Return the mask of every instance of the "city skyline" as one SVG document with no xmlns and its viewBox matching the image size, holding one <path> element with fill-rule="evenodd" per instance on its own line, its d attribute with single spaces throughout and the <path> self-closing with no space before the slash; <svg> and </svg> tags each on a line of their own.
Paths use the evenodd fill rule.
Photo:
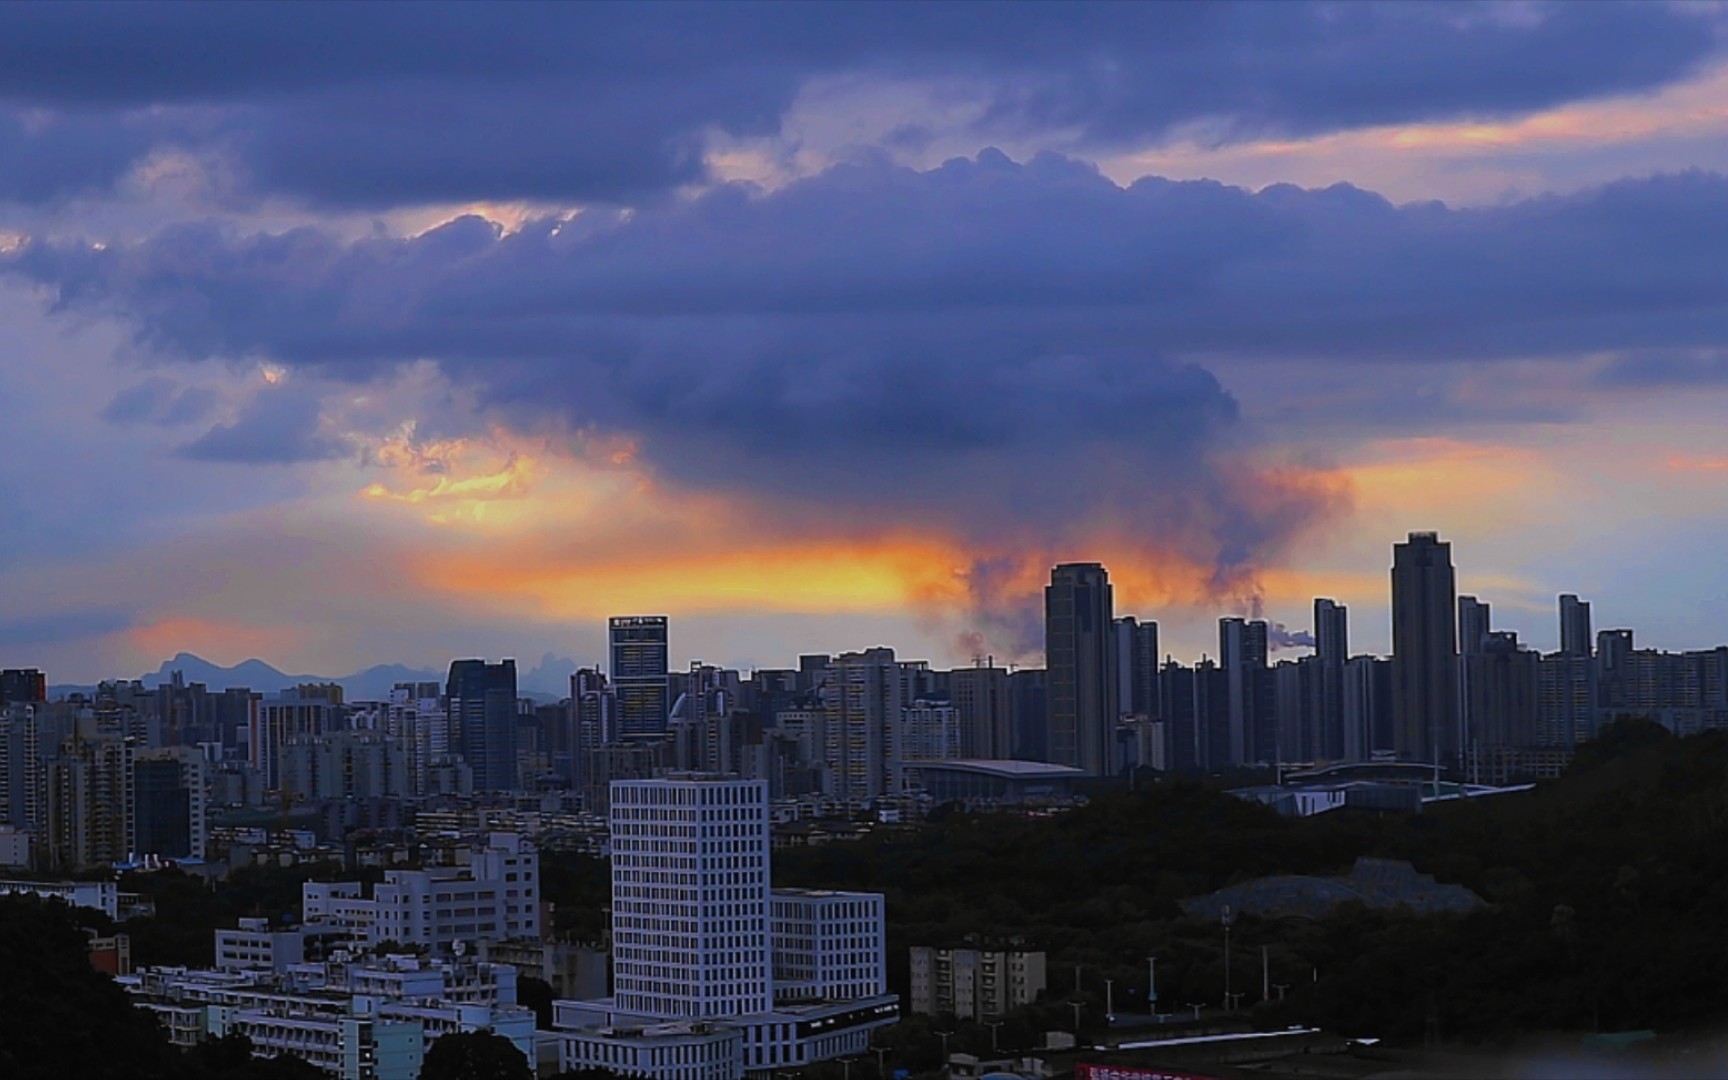
<svg viewBox="0 0 1728 1080">
<path fill-rule="evenodd" d="M 1383 540 L 1422 528 L 1452 537 L 1470 570 L 1459 581 L 1548 648 L 1551 598 L 1571 591 L 1672 649 L 1721 638 L 1728 569 L 1712 556 L 1724 523 L 1725 299 L 1713 272 L 1728 211 L 1728 14 L 1705 5 L 1365 6 L 1338 20 L 1327 5 L 1063 8 L 1007 7 L 976 37 L 939 9 L 815 8 L 775 19 L 747 5 L 685 7 L 674 20 L 585 5 L 488 20 L 457 6 L 411 18 L 392 6 L 299 10 L 261 5 L 216 27 L 188 7 L 115 8 L 101 21 L 50 6 L 1 12 L 0 171 L 0 468 L 0 654 L 74 682 L 147 668 L 183 649 L 229 664 L 253 655 L 305 672 L 485 654 L 600 656 L 607 614 L 662 610 L 680 621 L 683 656 L 739 667 L 887 641 L 941 663 L 1036 652 L 1044 570 L 1063 561 L 1105 562 L 1123 609 L 1157 613 L 1169 652 L 1197 654 L 1218 616 L 1254 614 L 1300 628 L 1315 595 L 1350 606 L 1362 646 L 1384 652 Z M 299 33 L 345 45 L 325 62 L 281 44 Z M 130 48 L 162 58 L 144 67 L 95 59 Z"/>
<path fill-rule="evenodd" d="M 800 655 L 830 655 L 884 648 L 958 670 L 987 661 L 1004 668 L 1043 668 L 1049 663 L 1044 651 L 1016 658 L 985 653 L 962 655 L 954 650 L 927 656 L 892 640 L 837 639 L 844 643 L 836 648 L 792 639 L 786 652 L 740 663 L 715 660 L 682 643 L 685 620 L 675 614 L 623 615 L 612 613 L 600 618 L 596 645 L 591 652 L 568 648 L 549 638 L 539 656 L 469 647 L 445 657 L 433 657 L 423 670 L 390 657 L 352 670 L 288 674 L 292 669 L 267 656 L 248 655 L 228 662 L 181 648 L 141 673 L 106 671 L 86 680 L 71 679 L 0 651 L 9 672 L 44 672 L 49 687 L 92 686 L 101 681 L 142 679 L 148 684 L 165 683 L 177 657 L 187 654 L 220 668 L 243 668 L 245 664 L 265 663 L 279 671 L 287 681 L 317 679 L 336 681 L 378 670 L 395 676 L 442 676 L 446 669 L 463 655 L 478 654 L 511 664 L 522 662 L 536 665 L 536 676 L 563 684 L 564 670 L 596 669 L 610 676 L 619 669 L 621 634 L 626 626 L 644 627 L 657 651 L 645 671 L 680 671 L 698 663 L 738 671 L 794 667 Z M 1180 608 L 1169 624 L 1160 611 L 1135 609 L 1110 601 L 1118 617 L 1147 622 L 1153 640 L 1189 648 L 1159 648 L 1154 660 L 1190 664 L 1209 659 L 1225 665 L 1226 646 L 1220 636 L 1223 624 L 1253 627 L 1264 622 L 1266 640 L 1255 647 L 1272 660 L 1319 653 L 1327 622 L 1352 611 L 1347 626 L 1329 631 L 1347 642 L 1341 656 L 1393 656 L 1393 588 L 1383 588 L 1384 600 L 1340 604 L 1336 597 L 1318 596 L 1307 598 L 1308 620 L 1285 622 L 1268 612 L 1238 613 L 1225 608 L 1211 616 Z M 1546 654 L 1577 648 L 1568 638 L 1568 627 L 1625 630 L 1636 634 L 1638 646 L 1676 652 L 1712 648 L 1728 642 L 1728 623 L 1719 640 L 1670 642 L 1652 639 L 1645 627 L 1598 619 L 1591 598 L 1571 591 L 1555 593 L 1546 612 L 1512 604 L 1524 621 L 1508 626 L 1504 617 L 1491 615 L 1497 602 L 1467 588 L 1472 579 L 1467 565 L 1456 565 L 1449 579 L 1457 609 L 1448 604 L 1448 621 L 1458 636 L 1454 654 L 1470 653 L 1469 627 L 1513 633 L 1524 647 Z M 1051 569 L 1101 567 L 1107 592 L 1119 588 L 1107 564 L 1095 562 L 1056 563 Z M 1041 605 L 1038 637 L 1047 636 L 1048 596 Z M 1393 538 L 1389 569 L 1397 570 L 1397 550 L 1407 545 Z M 1361 620 L 1363 610 L 1384 620 L 1383 627 Z M 1434 530 L 1414 530 L 1407 537 L 1442 535 Z M 672 705 L 661 688 L 660 715 Z M 1585 652 L 1594 647 L 1594 632 L 1584 635 Z M 1454 538 L 1447 536 L 1440 545 L 1450 550 Z"/>
</svg>

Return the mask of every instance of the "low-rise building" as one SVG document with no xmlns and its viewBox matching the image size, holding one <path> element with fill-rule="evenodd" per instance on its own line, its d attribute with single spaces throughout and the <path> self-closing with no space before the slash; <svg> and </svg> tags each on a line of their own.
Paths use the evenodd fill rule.
<svg viewBox="0 0 1728 1080">
<path fill-rule="evenodd" d="M 309 929 L 345 932 L 356 945 L 370 948 L 386 942 L 422 946 L 442 953 L 483 941 L 538 940 L 541 934 L 537 851 L 516 834 L 491 833 L 484 842 L 457 850 L 457 864 L 421 869 L 388 869 L 368 900 L 357 882 L 303 884 L 303 918 Z"/>
<path fill-rule="evenodd" d="M 242 918 L 237 929 L 218 929 L 215 933 L 215 965 L 218 970 L 227 971 L 255 970 L 281 972 L 304 961 L 304 933 L 300 928 L 272 930 L 268 918 Z"/>
<path fill-rule="evenodd" d="M 28 894 L 50 899 L 61 900 L 75 907 L 87 907 L 102 911 L 111 919 L 117 917 L 119 902 L 118 884 L 114 881 L 38 881 L 0 880 L 0 895 Z"/>
<path fill-rule="evenodd" d="M 1035 1002 L 1046 988 L 1046 960 L 1044 952 L 998 951 L 971 949 L 945 949 L 917 946 L 910 949 L 911 1012 L 927 1015 L 950 1014 L 960 1019 L 987 1021 L 1001 1017 L 1012 1010 Z"/>
</svg>

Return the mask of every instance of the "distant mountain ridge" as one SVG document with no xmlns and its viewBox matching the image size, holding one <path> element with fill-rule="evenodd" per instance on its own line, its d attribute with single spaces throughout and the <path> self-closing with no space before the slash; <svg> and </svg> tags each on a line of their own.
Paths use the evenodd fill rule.
<svg viewBox="0 0 1728 1080">
<path fill-rule="evenodd" d="M 306 683 L 335 683 L 342 686 L 346 701 L 385 701 L 397 682 L 434 682 L 442 686 L 447 672 L 415 668 L 401 664 L 379 664 L 342 677 L 286 673 L 262 659 L 250 658 L 228 668 L 188 652 L 182 652 L 138 679 L 149 689 L 170 682 L 175 671 L 181 672 L 184 683 L 203 683 L 213 691 L 242 686 L 260 693 L 272 694 Z M 526 669 L 518 661 L 518 690 L 522 696 L 556 701 L 568 695 L 569 677 L 579 666 L 575 660 L 546 652 L 534 667 Z M 50 699 L 73 693 L 92 693 L 94 685 L 59 684 L 48 687 Z"/>
</svg>

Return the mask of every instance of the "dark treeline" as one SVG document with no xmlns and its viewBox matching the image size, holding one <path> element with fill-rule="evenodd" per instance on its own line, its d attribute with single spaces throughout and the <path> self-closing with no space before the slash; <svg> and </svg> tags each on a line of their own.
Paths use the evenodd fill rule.
<svg viewBox="0 0 1728 1080">
<path fill-rule="evenodd" d="M 1083 1015 L 1101 1019 L 1104 979 L 1114 980 L 1116 1010 L 1144 1012 L 1148 956 L 1156 955 L 1162 1009 L 1224 1002 L 1224 935 L 1217 921 L 1185 918 L 1176 901 L 1265 874 L 1343 874 L 1358 855 L 1411 860 L 1418 870 L 1476 891 L 1489 905 L 1473 915 L 1426 916 L 1347 905 L 1323 920 L 1238 918 L 1232 932 L 1231 982 L 1248 1008 L 1261 1000 L 1262 954 L 1285 999 L 1256 1007 L 1266 1022 L 1313 1022 L 1339 1032 L 1400 1040 L 1498 1041 L 1537 1030 L 1673 1029 L 1706 1024 L 1728 1014 L 1728 733 L 1676 740 L 1655 725 L 1622 720 L 1581 751 L 1568 776 L 1537 791 L 1428 808 L 1423 814 L 1375 816 L 1344 811 L 1296 821 L 1194 783 L 1174 781 L 1114 795 L 1050 819 L 951 814 L 924 828 L 777 854 L 776 877 L 780 884 L 880 890 L 888 895 L 891 984 L 905 995 L 907 946 L 1021 941 L 1050 955 L 1050 999 L 1085 1001 Z M 1034 1027 L 1073 1013 L 1058 1007 L 1016 1026 Z M 1005 1028 L 1001 1038 L 1032 1036 Z"/>
</svg>

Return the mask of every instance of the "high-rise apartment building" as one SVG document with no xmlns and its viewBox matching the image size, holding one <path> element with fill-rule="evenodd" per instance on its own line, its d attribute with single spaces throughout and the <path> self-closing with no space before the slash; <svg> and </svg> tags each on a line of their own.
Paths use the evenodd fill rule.
<svg viewBox="0 0 1728 1080">
<path fill-rule="evenodd" d="M 1117 770 L 1115 733 L 1120 713 L 1112 590 L 1105 567 L 1096 563 L 1073 563 L 1054 566 L 1045 594 L 1046 667 L 1048 674 L 1049 743 L 1047 757 L 1051 762 L 1081 769 L 1093 776 L 1113 776 Z"/>
<path fill-rule="evenodd" d="M 1574 594 L 1563 594 L 1558 597 L 1559 615 L 1560 651 L 1563 655 L 1587 657 L 1591 655 L 1592 637 L 1591 605 Z"/>
<path fill-rule="evenodd" d="M 1480 652 L 1491 631 L 1491 606 L 1472 595 L 1460 595 L 1458 599 L 1458 641 L 1460 654 L 1466 656 Z"/>
<path fill-rule="evenodd" d="M 1457 683 L 1458 654 L 1455 575 L 1449 543 L 1441 541 L 1435 532 L 1411 532 L 1406 542 L 1395 544 L 1391 575 L 1393 638 L 1392 672 L 1396 751 L 1403 760 L 1456 765 L 1462 752 Z"/>
<path fill-rule="evenodd" d="M 1228 758 L 1231 765 L 1277 760 L 1275 739 L 1266 737 L 1274 731 L 1266 693 L 1268 648 L 1267 623 L 1262 620 L 1246 620 L 1240 617 L 1225 617 L 1219 622 L 1220 666 L 1228 679 Z"/>
<path fill-rule="evenodd" d="M 1158 704 L 1159 628 L 1155 621 L 1140 622 L 1135 616 L 1125 616 L 1115 620 L 1118 660 L 1118 704 L 1122 713 L 1156 720 Z"/>
<path fill-rule="evenodd" d="M 1048 671 L 1040 668 L 1022 668 L 1009 675 L 1010 725 L 1012 732 L 1012 751 L 1010 757 L 1022 760 L 1049 761 Z"/>
<path fill-rule="evenodd" d="M 281 750 L 291 739 L 318 736 L 337 728 L 343 700 L 341 687 L 334 684 L 308 684 L 282 691 L 259 702 L 253 715 L 248 745 L 251 765 L 258 770 L 267 789 L 276 790 L 280 785 Z"/>
<path fill-rule="evenodd" d="M 64 742 L 46 768 L 46 808 L 43 847 L 48 865 L 55 870 L 77 870 L 108 866 L 129 859 L 135 849 L 133 745 L 130 739 L 114 734 L 80 732 Z"/>
<path fill-rule="evenodd" d="M 666 616 L 614 616 L 608 621 L 611 685 L 616 703 L 614 739 L 651 738 L 666 734 L 671 708 L 669 679 L 668 620 Z"/>
<path fill-rule="evenodd" d="M 455 660 L 450 666 L 446 687 L 448 718 L 456 737 L 457 748 L 472 772 L 474 791 L 505 791 L 517 788 L 516 734 L 517 722 L 517 672 L 513 658 L 494 664 L 479 659 Z"/>
<path fill-rule="evenodd" d="M 900 756 L 897 742 L 902 710 L 911 705 L 906 664 L 897 661 L 893 649 L 880 647 L 834 656 L 827 665 L 821 690 L 824 705 L 823 760 L 829 772 L 828 794 L 847 804 L 859 806 L 893 788 L 892 765 Z"/>
<path fill-rule="evenodd" d="M 44 673 L 37 669 L 0 669 L 0 707 L 16 703 L 23 704 L 46 702 L 46 678 Z"/>
<path fill-rule="evenodd" d="M 957 756 L 970 759 L 1004 759 L 1013 757 L 1012 713 L 1007 670 L 987 662 L 968 668 L 957 668 L 949 673 L 949 694 L 959 728 L 960 743 Z"/>
</svg>

